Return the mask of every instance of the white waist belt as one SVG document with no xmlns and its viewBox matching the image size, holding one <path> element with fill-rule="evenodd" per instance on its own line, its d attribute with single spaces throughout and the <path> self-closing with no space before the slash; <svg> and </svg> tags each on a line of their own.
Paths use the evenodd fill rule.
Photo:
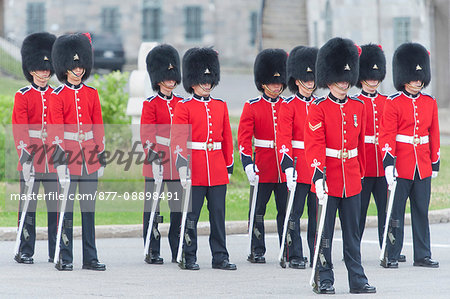
<svg viewBox="0 0 450 299">
<path fill-rule="evenodd" d="M 93 132 L 91 131 L 89 131 L 84 133 L 72 132 L 64 132 L 64 139 L 68 140 L 79 141 L 79 142 L 86 141 L 92 139 L 93 139 Z"/>
<path fill-rule="evenodd" d="M 365 143 L 378 144 L 378 137 L 372 136 L 365 136 Z"/>
<path fill-rule="evenodd" d="M 358 155 L 358 151 L 357 148 L 351 150 L 347 150 L 341 151 L 343 150 L 338 150 L 327 148 L 326 149 L 326 156 L 341 159 L 350 159 L 355 157 Z"/>
<path fill-rule="evenodd" d="M 304 149 L 304 141 L 292 140 L 292 147 L 298 149 Z"/>
<path fill-rule="evenodd" d="M 254 142 L 255 147 L 272 148 L 276 147 L 273 140 L 268 140 L 256 139 L 255 137 Z"/>
<path fill-rule="evenodd" d="M 29 134 L 29 137 L 42 139 L 47 138 L 48 135 L 46 131 L 36 130 L 28 130 Z"/>
<path fill-rule="evenodd" d="M 398 134 L 397 136 L 396 134 L 396 141 L 399 142 L 413 144 L 415 145 L 420 144 L 425 144 L 429 143 L 429 136 L 422 136 L 420 137 L 410 136 Z"/>
<path fill-rule="evenodd" d="M 165 137 L 160 136 L 156 136 L 156 142 L 159 144 L 166 146 L 170 146 L 170 139 Z"/>
<path fill-rule="evenodd" d="M 203 142 L 187 142 L 187 146 L 189 149 L 198 150 L 210 150 L 208 151 L 215 150 L 221 150 L 222 148 L 222 143 L 220 142 L 209 142 L 211 143 Z"/>
</svg>

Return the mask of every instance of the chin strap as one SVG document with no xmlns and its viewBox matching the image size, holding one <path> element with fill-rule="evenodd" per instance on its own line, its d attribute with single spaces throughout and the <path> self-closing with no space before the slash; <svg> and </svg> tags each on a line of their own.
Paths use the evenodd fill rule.
<svg viewBox="0 0 450 299">
<path fill-rule="evenodd" d="M 408 83 L 405 84 L 405 86 L 407 86 L 413 91 L 416 93 L 420 92 L 423 88 L 424 87 L 424 83 L 422 82 L 423 83 L 419 86 L 412 85 Z"/>
<path fill-rule="evenodd" d="M 342 91 L 347 91 L 350 89 L 350 85 L 349 83 L 347 88 L 343 88 L 339 86 L 336 82 L 332 83 L 339 89 Z"/>
<path fill-rule="evenodd" d="M 79 78 L 83 76 L 85 74 L 86 70 L 84 68 L 82 74 L 78 75 L 77 75 L 72 71 L 74 70 L 68 70 L 68 72 L 71 72 L 75 77 Z"/>
<path fill-rule="evenodd" d="M 49 80 L 51 77 L 51 75 L 45 77 L 41 76 L 34 71 L 32 71 L 31 74 L 36 76 L 40 79 L 43 80 Z"/>
<path fill-rule="evenodd" d="M 167 85 L 162 81 L 158 84 L 160 84 L 166 88 L 170 90 L 172 90 L 176 88 L 178 84 L 176 82 L 175 85 L 172 87 L 171 87 Z"/>
<path fill-rule="evenodd" d="M 312 93 L 316 88 L 317 87 L 315 83 L 314 82 L 314 86 L 311 88 L 307 87 L 303 82 L 304 81 L 298 80 L 297 80 L 301 86 L 302 86 L 307 90 Z"/>
<path fill-rule="evenodd" d="M 202 85 L 204 84 L 199 84 L 199 87 L 206 92 L 210 93 L 213 89 L 215 86 L 212 85 L 211 88 L 206 88 Z"/>
<path fill-rule="evenodd" d="M 367 86 L 367 87 L 372 88 L 376 90 L 381 83 L 379 80 L 378 83 L 375 85 L 370 85 L 370 84 L 365 81 L 367 80 L 363 80 L 362 83 Z"/>
<path fill-rule="evenodd" d="M 274 95 L 279 96 L 284 90 L 284 88 L 280 88 L 282 89 L 278 92 L 272 91 L 267 85 L 263 84 L 262 83 L 262 87 L 265 88 L 263 89 Z"/>
</svg>

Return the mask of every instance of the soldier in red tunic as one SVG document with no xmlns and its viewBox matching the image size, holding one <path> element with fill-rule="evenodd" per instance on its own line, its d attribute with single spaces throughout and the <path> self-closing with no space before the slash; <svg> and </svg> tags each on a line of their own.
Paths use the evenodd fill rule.
<svg viewBox="0 0 450 299">
<path fill-rule="evenodd" d="M 306 117 L 311 104 L 316 99 L 313 93 L 316 87 L 315 82 L 315 65 L 318 49 L 302 46 L 298 46 L 290 52 L 287 62 L 287 83 L 290 90 L 294 95 L 284 100 L 281 105 L 279 113 L 279 120 L 277 130 L 277 141 L 278 155 L 281 167 L 286 176 L 287 186 L 291 191 L 295 186 L 295 194 L 292 211 L 290 216 L 288 229 L 292 240 L 292 244 L 288 249 L 289 266 L 292 268 L 305 268 L 307 260 L 303 255 L 302 244 L 300 233 L 300 218 L 303 213 L 306 197 L 308 196 L 307 204 L 308 208 L 308 229 L 307 238 L 311 260 L 313 256 L 316 226 L 316 195 L 310 191 L 311 183 L 311 178 L 310 167 L 307 165 L 304 150 L 304 134 Z M 293 161 L 296 156 L 297 162 L 296 168 L 297 180 L 294 179 Z"/>
<path fill-rule="evenodd" d="M 324 222 L 323 235 L 316 238 L 322 238 L 320 256 L 325 262 L 318 263 L 319 277 L 319 286 L 313 290 L 321 294 L 335 294 L 333 267 L 331 256 L 331 249 L 335 223 L 336 211 L 339 210 L 339 216 L 343 235 L 344 259 L 348 272 L 349 285 L 351 293 L 376 293 L 376 288 L 369 285 L 361 263 L 359 230 L 361 180 L 364 176 L 365 156 L 365 148 L 364 137 L 366 116 L 364 104 L 361 100 L 347 96 L 348 89 L 357 82 L 359 67 L 359 48 L 349 39 L 333 38 L 326 43 L 318 52 L 316 67 L 316 80 L 318 88 L 328 88 L 330 92 L 327 97 L 317 99 L 309 110 L 305 132 L 305 151 L 307 164 L 312 168 L 312 176 L 313 188 L 320 202 L 328 192 L 328 200 Z M 323 172 L 326 166 L 326 187 L 323 180 Z"/>
<path fill-rule="evenodd" d="M 207 198 L 211 231 L 209 241 L 212 254 L 212 267 L 216 269 L 231 270 L 236 270 L 236 265 L 229 262 L 229 256 L 226 246 L 225 219 L 225 202 L 226 188 L 233 170 L 233 143 L 227 105 L 224 100 L 211 97 L 210 92 L 220 81 L 220 66 L 217 52 L 210 48 L 190 48 L 183 57 L 183 85 L 186 91 L 193 95 L 177 104 L 173 120 L 173 132 L 172 137 L 175 148 L 174 152 L 181 183 L 185 188 L 187 176 L 187 152 L 190 151 L 191 161 L 189 170 L 192 183 L 191 202 L 191 210 L 187 215 L 186 227 L 191 243 L 184 241 L 183 248 L 185 263 L 179 265 L 184 269 L 191 270 L 198 270 L 200 266 L 196 263 L 197 241 L 197 224 L 205 197 Z M 181 127 L 190 126 L 191 130 L 189 135 Z"/>
<path fill-rule="evenodd" d="M 388 260 L 386 267 L 397 268 L 403 243 L 405 206 L 407 198 L 410 198 L 414 256 L 414 266 L 419 266 L 435 268 L 439 267 L 439 263 L 431 258 L 430 235 L 428 217 L 428 211 L 431 189 L 431 178 L 437 176 L 440 162 L 440 139 L 437 104 L 435 98 L 420 91 L 430 83 L 431 79 L 430 61 L 428 52 L 422 45 L 415 43 L 405 43 L 397 48 L 393 57 L 393 76 L 394 86 L 399 92 L 390 96 L 386 102 L 381 122 L 379 145 L 382 152 L 386 180 L 390 186 L 397 176 L 397 183 L 391 217 L 392 233 L 395 239 L 394 244 L 387 242 Z M 397 157 L 394 174 L 394 157 Z"/>
<path fill-rule="evenodd" d="M 47 110 L 49 97 L 53 89 L 47 82 L 54 72 L 51 62 L 51 48 L 57 36 L 47 33 L 34 33 L 24 39 L 21 50 L 23 72 L 30 85 L 20 89 L 15 95 L 14 106 L 12 116 L 13 132 L 15 143 L 19 156 L 18 170 L 20 174 L 21 193 L 23 193 L 25 181 L 29 180 L 33 163 L 35 174 L 35 182 L 32 189 L 32 194 L 38 194 L 40 185 L 42 182 L 47 208 L 48 236 L 48 246 L 49 262 L 53 261 L 55 248 L 57 224 L 56 209 L 56 201 L 52 200 L 50 195 L 55 195 L 57 190 L 57 181 L 56 172 L 52 164 L 49 164 L 50 155 L 47 140 Z M 35 221 L 37 201 L 35 199 L 30 201 L 26 216 L 18 254 L 13 258 L 19 263 L 32 264 L 36 236 Z M 19 208 L 19 220 L 21 213 Z"/>
<path fill-rule="evenodd" d="M 181 82 L 180 59 L 176 49 L 169 45 L 164 44 L 155 47 L 147 54 L 147 70 L 150 77 L 152 88 L 157 94 L 145 100 L 142 108 L 140 134 L 147 160 L 143 167 L 143 174 L 145 178 L 145 193 L 153 196 L 155 179 L 163 179 L 164 184 L 169 188 L 167 192 L 177 193 L 176 197 L 181 197 L 182 190 L 175 164 L 175 160 L 171 154 L 173 150 L 170 141 L 170 130 L 176 105 L 182 98 L 171 91 Z M 168 235 L 172 256 L 172 262 L 176 262 L 176 258 L 178 247 L 179 229 L 181 221 L 181 207 L 175 200 L 169 200 L 170 212 L 170 226 Z M 150 264 L 162 264 L 163 260 L 160 256 L 160 235 L 157 231 L 158 223 L 154 221 L 156 232 L 151 234 L 150 252 L 144 260 Z M 149 224 L 152 200 L 146 200 L 144 206 L 143 229 L 143 236 L 145 241 Z M 161 166 L 163 177 L 159 178 Z"/>
<path fill-rule="evenodd" d="M 97 90 L 82 83 L 89 77 L 92 67 L 92 48 L 88 34 L 71 34 L 58 37 L 53 47 L 52 56 L 54 68 L 59 81 L 63 83 L 51 93 L 49 108 L 49 140 L 54 148 L 52 157 L 61 185 L 65 182 L 66 170 L 70 175 L 69 199 L 67 203 L 63 224 L 63 230 L 69 240 L 67 246 L 64 241 L 56 246 L 61 246 L 61 262 L 55 265 L 57 269 L 63 271 L 71 271 L 73 267 L 72 241 L 73 223 L 73 199 L 78 185 L 78 190 L 82 221 L 83 269 L 97 270 L 104 271 L 106 266 L 98 262 L 95 240 L 95 195 L 97 190 L 98 178 L 103 175 L 105 164 L 104 153 L 105 139 L 100 101 Z"/>
<path fill-rule="evenodd" d="M 280 244 L 282 239 L 283 225 L 286 212 L 287 189 L 285 176 L 282 172 L 278 155 L 276 130 L 279 120 L 279 109 L 283 100 L 280 95 L 286 86 L 286 69 L 287 53 L 281 49 L 267 49 L 260 52 L 255 60 L 254 69 L 254 76 L 256 87 L 263 94 L 246 102 L 241 115 L 238 131 L 238 141 L 241 160 L 250 184 L 254 184 L 255 177 L 257 172 L 259 176 L 256 204 L 254 229 L 250 228 L 252 232 L 252 252 L 247 259 L 252 263 L 265 263 L 264 217 L 266 210 L 266 206 L 273 191 L 275 197 L 277 212 L 277 226 Z M 252 160 L 252 140 L 254 136 L 254 141 L 256 160 Z"/>
</svg>

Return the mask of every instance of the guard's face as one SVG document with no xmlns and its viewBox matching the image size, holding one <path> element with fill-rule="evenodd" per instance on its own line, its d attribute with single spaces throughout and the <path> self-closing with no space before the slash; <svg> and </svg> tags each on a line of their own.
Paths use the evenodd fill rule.
<svg viewBox="0 0 450 299">
<path fill-rule="evenodd" d="M 311 96 L 313 92 L 315 87 L 315 83 L 313 80 L 309 81 L 304 81 L 296 80 L 295 82 L 298 87 L 300 94 L 304 96 L 309 97 Z"/>
<path fill-rule="evenodd" d="M 198 85 L 192 86 L 192 90 L 193 89 L 195 94 L 202 97 L 207 97 L 209 96 L 212 89 L 212 85 L 209 83 L 204 83 Z"/>
<path fill-rule="evenodd" d="M 329 84 L 328 87 L 330 90 L 330 91 L 336 98 L 343 99 L 346 97 L 348 89 L 350 88 L 350 86 L 349 82 L 335 82 L 337 83 Z"/>
<path fill-rule="evenodd" d="M 50 70 L 36 70 L 29 73 L 33 76 L 33 82 L 39 86 L 43 86 L 46 85 L 51 76 L 51 74 Z"/>
<path fill-rule="evenodd" d="M 85 71 L 85 69 L 84 68 L 76 67 L 76 68 L 67 72 L 67 81 L 72 84 L 77 85 L 81 83 L 83 75 L 84 75 Z"/>
<path fill-rule="evenodd" d="M 269 83 L 271 84 L 266 84 L 267 87 L 274 93 L 280 93 L 282 92 L 283 84 L 279 83 Z"/>
<path fill-rule="evenodd" d="M 421 80 L 417 80 L 415 81 L 411 81 L 410 80 L 409 85 L 416 87 L 422 87 L 422 83 L 423 84 Z"/>
</svg>

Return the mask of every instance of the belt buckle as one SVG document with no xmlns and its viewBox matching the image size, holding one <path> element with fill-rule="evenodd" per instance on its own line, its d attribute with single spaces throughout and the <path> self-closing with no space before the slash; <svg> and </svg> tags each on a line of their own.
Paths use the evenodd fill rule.
<svg viewBox="0 0 450 299">
<path fill-rule="evenodd" d="M 340 150 L 338 156 L 339 159 L 347 159 L 349 155 L 348 152 L 344 149 L 345 150 Z"/>
<path fill-rule="evenodd" d="M 419 144 L 420 142 L 420 137 L 414 137 L 413 142 L 415 145 Z"/>
<path fill-rule="evenodd" d="M 374 142 L 377 146 L 379 144 L 378 141 L 378 137 L 375 137 Z"/>
<path fill-rule="evenodd" d="M 48 136 L 48 134 L 45 130 L 41 132 L 41 137 L 44 141 Z"/>
<path fill-rule="evenodd" d="M 212 142 L 210 143 L 205 144 L 207 145 L 207 149 L 210 151 L 213 150 L 214 146 L 214 145 Z"/>
<path fill-rule="evenodd" d="M 85 138 L 85 134 L 83 133 L 79 133 L 78 136 L 78 141 L 82 142 L 82 140 L 83 142 Z"/>
</svg>

